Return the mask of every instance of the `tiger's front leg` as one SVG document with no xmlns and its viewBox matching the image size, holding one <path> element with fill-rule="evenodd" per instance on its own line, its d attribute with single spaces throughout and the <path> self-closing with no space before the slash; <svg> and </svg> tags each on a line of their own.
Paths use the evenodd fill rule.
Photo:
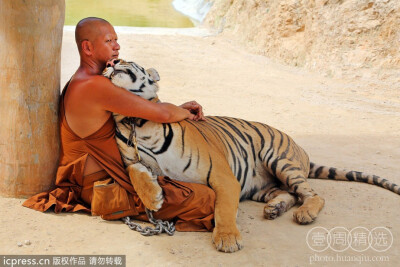
<svg viewBox="0 0 400 267">
<path fill-rule="evenodd" d="M 145 166 L 140 163 L 136 163 L 128 166 L 127 169 L 131 182 L 139 197 L 143 203 L 146 208 L 153 211 L 158 211 L 161 207 L 164 201 L 162 189 L 158 183 L 157 176 L 153 175 Z"/>
<path fill-rule="evenodd" d="M 217 250 L 225 252 L 234 252 L 239 250 L 243 247 L 241 235 L 236 224 L 236 219 L 239 202 L 241 188 L 239 183 L 229 167 L 219 161 L 220 165 L 224 166 L 217 166 L 210 168 L 209 183 L 211 187 L 215 192 L 216 196 L 215 209 L 214 218 L 215 216 L 215 227 L 212 236 L 213 242 Z"/>
</svg>

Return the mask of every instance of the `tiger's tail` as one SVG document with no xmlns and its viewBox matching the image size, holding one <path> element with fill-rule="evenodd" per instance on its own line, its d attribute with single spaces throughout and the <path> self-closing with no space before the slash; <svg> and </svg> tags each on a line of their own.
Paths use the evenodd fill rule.
<svg viewBox="0 0 400 267">
<path fill-rule="evenodd" d="M 339 170 L 335 168 L 317 165 L 311 162 L 310 167 L 309 178 L 320 179 L 327 179 L 345 181 L 354 181 L 367 183 L 371 184 L 376 185 L 389 190 L 400 195 L 400 186 L 385 179 L 375 175 L 371 175 L 363 173 L 364 172 L 353 171 Z"/>
</svg>

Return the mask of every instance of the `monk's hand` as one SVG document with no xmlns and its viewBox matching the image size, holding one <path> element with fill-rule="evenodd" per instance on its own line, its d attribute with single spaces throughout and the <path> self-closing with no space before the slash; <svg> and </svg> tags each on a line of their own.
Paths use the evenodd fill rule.
<svg viewBox="0 0 400 267">
<path fill-rule="evenodd" d="M 189 111 L 194 115 L 191 119 L 197 121 L 201 120 L 205 121 L 206 119 L 204 115 L 202 106 L 195 101 L 189 101 L 179 106 Z"/>
<path fill-rule="evenodd" d="M 118 59 L 113 58 L 109 60 L 108 60 L 106 64 L 106 67 L 114 67 L 114 65 L 118 63 L 120 60 Z"/>
</svg>

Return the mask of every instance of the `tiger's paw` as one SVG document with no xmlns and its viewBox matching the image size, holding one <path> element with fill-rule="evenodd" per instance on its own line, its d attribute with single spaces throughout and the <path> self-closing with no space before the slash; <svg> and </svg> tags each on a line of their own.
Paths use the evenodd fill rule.
<svg viewBox="0 0 400 267">
<path fill-rule="evenodd" d="M 161 207 L 164 200 L 163 193 L 162 189 L 158 183 L 157 177 L 152 175 L 147 168 L 140 164 L 141 163 L 137 163 L 129 166 L 127 168 L 132 184 L 140 199 L 143 203 L 146 208 L 153 211 L 158 211 Z"/>
<path fill-rule="evenodd" d="M 307 198 L 301 206 L 293 213 L 293 217 L 295 221 L 299 224 L 309 224 L 313 222 L 317 217 L 320 211 L 323 207 L 325 202 L 324 199 L 317 195 L 315 195 L 315 196 Z"/>
<path fill-rule="evenodd" d="M 287 206 L 285 202 L 283 201 L 278 202 L 280 203 L 267 204 L 264 208 L 264 217 L 269 220 L 272 220 L 283 214 L 286 210 Z"/>
<path fill-rule="evenodd" d="M 293 217 L 295 221 L 299 224 L 309 224 L 313 222 L 316 218 L 318 213 L 313 212 L 308 209 L 309 208 L 304 207 L 300 207 L 293 213 Z"/>
<path fill-rule="evenodd" d="M 142 196 L 138 193 L 139 196 L 141 200 L 146 208 L 152 211 L 157 211 L 161 208 L 164 201 L 163 193 L 161 187 L 158 185 L 154 187 L 159 187 L 157 188 L 153 188 L 154 193 L 152 195 L 148 194 L 142 194 Z"/>
<path fill-rule="evenodd" d="M 236 229 L 233 231 L 226 231 L 220 230 L 216 227 L 213 232 L 212 237 L 213 242 L 217 250 L 220 251 L 224 252 L 231 253 L 235 252 L 243 248 L 243 244 L 240 232 Z"/>
</svg>

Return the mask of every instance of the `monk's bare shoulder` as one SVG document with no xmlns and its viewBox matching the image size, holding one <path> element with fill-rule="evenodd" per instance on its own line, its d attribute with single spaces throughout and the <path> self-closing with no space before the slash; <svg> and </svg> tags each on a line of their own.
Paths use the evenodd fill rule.
<svg viewBox="0 0 400 267">
<path fill-rule="evenodd" d="M 91 75 L 93 76 L 79 77 L 74 77 L 69 86 L 68 92 L 67 94 L 72 98 L 76 99 L 76 98 L 80 99 L 84 102 L 88 102 L 95 101 L 101 96 L 106 94 L 106 91 L 110 90 L 114 87 L 110 80 L 103 76 L 99 75 Z"/>
<path fill-rule="evenodd" d="M 100 87 L 102 88 L 112 86 L 112 84 L 109 79 L 103 76 L 99 75 L 93 75 L 91 76 L 79 77 L 79 76 L 73 79 L 71 84 L 73 87 L 83 91 L 87 91 L 96 90 L 96 88 Z"/>
</svg>

